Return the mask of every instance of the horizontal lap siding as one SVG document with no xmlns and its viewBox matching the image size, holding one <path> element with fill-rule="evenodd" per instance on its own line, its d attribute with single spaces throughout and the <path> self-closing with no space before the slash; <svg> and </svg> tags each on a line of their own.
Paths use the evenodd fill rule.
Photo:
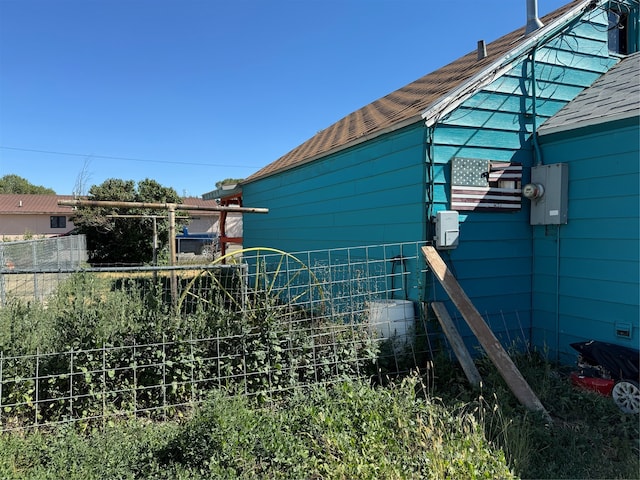
<svg viewBox="0 0 640 480">
<path fill-rule="evenodd" d="M 576 357 L 568 343 L 591 339 L 637 346 L 640 311 L 640 223 L 640 153 L 638 143 L 640 132 L 638 126 L 617 127 L 611 123 L 584 133 L 575 130 L 572 134 L 554 135 L 541 139 L 544 156 L 548 163 L 563 162 L 569 163 L 569 186 L 568 223 L 557 228 L 534 227 L 535 234 L 534 341 L 538 344 L 546 343 L 553 350 L 558 350 L 561 360 Z M 627 340 L 615 335 L 616 322 L 633 324 L 633 336 Z"/>
<path fill-rule="evenodd" d="M 616 62 L 607 55 L 607 17 L 599 11 L 536 51 L 536 118 L 534 123 L 530 59 L 524 59 L 495 81 L 481 89 L 436 124 L 434 132 L 427 132 L 421 123 L 382 136 L 308 164 L 243 185 L 245 204 L 270 208 L 269 215 L 245 215 L 245 245 L 274 247 L 289 251 L 325 249 L 347 246 L 424 240 L 424 212 L 434 213 L 450 208 L 451 159 L 455 157 L 467 157 L 498 161 L 518 162 L 523 165 L 523 183 L 529 181 L 533 155 L 531 136 L 536 126 L 552 116 Z M 544 315 L 532 323 L 532 287 L 543 302 L 535 313 L 551 311 L 556 301 L 555 240 L 550 231 L 536 232 L 536 241 L 544 246 L 538 257 L 541 269 L 533 282 L 533 231 L 529 224 L 529 204 L 524 200 L 520 211 L 505 213 L 460 212 L 460 243 L 457 249 L 442 254 L 464 289 L 503 341 L 521 338 L 528 342 L 532 329 L 540 339 L 553 331 L 556 322 Z M 444 300 L 453 316 L 459 318 L 442 290 L 437 287 L 429 290 L 428 300 Z M 617 235 L 607 240 L 626 250 L 628 245 Z M 588 249 L 580 235 L 576 234 L 574 248 Z M 573 218 L 574 229 L 589 230 L 589 225 L 580 226 L 580 218 Z M 575 185 L 576 191 L 589 191 L 591 184 Z M 472 340 L 471 332 L 463 329 L 464 336 Z M 425 144 L 425 138 L 433 139 L 430 145 Z M 429 163 L 424 171 L 425 157 Z"/>
<path fill-rule="evenodd" d="M 245 204 L 269 208 L 268 215 L 246 215 L 244 222 L 245 246 L 268 246 L 290 251 L 299 251 L 385 243 L 420 241 L 424 238 L 424 190 L 423 186 L 424 128 L 420 123 L 297 168 L 245 185 L 243 191 Z"/>
<path fill-rule="evenodd" d="M 450 209 L 451 160 L 455 157 L 477 158 L 495 161 L 520 162 L 523 166 L 523 183 L 529 181 L 533 155 L 531 136 L 535 127 L 552 116 L 615 63 L 608 55 L 606 39 L 606 17 L 599 15 L 575 27 L 536 51 L 536 123 L 532 119 L 533 109 L 530 59 L 525 59 L 493 82 L 480 90 L 436 125 L 431 153 L 434 162 L 432 167 L 434 211 Z M 503 324 L 496 327 L 509 338 L 523 338 L 527 342 L 532 328 L 532 284 L 541 284 L 541 293 L 546 287 L 555 285 L 555 256 L 549 261 L 548 272 L 533 282 L 532 229 L 529 223 L 529 202 L 523 199 L 521 211 L 505 213 L 460 212 L 460 242 L 457 248 L 442 254 L 472 302 L 486 318 L 503 318 Z M 462 327 L 462 333 L 471 346 L 476 342 L 468 328 Z M 448 302 L 444 292 L 436 287 L 434 297 Z M 452 304 L 447 303 L 449 310 L 455 314 Z M 630 178 L 625 181 L 629 184 L 638 179 Z"/>
</svg>

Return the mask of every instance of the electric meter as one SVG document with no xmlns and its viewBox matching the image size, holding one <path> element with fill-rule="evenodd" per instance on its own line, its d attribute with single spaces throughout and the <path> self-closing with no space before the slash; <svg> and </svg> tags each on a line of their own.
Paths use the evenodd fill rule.
<svg viewBox="0 0 640 480">
<path fill-rule="evenodd" d="M 524 197 L 531 200 L 538 199 L 544 195 L 544 189 L 543 185 L 534 183 L 529 183 L 524 186 L 522 192 Z"/>
</svg>

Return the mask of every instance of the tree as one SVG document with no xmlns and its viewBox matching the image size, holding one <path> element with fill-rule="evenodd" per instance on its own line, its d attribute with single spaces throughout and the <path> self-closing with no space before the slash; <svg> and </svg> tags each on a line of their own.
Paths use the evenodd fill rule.
<svg viewBox="0 0 640 480">
<path fill-rule="evenodd" d="M 229 178 L 219 181 L 217 181 L 215 185 L 217 189 L 221 189 L 223 185 L 232 184 L 230 185 L 236 184 L 242 181 L 244 179 L 238 179 Z"/>
<path fill-rule="evenodd" d="M 91 161 L 88 156 L 84 161 L 81 169 L 76 178 L 73 191 L 73 195 L 78 196 L 86 196 L 86 188 L 87 184 L 90 179 L 91 175 L 89 168 Z"/>
<path fill-rule="evenodd" d="M 54 190 L 43 186 L 34 185 L 24 178 L 14 174 L 9 174 L 0 178 L 0 194 L 46 194 L 55 195 L 56 193 Z"/>
<path fill-rule="evenodd" d="M 156 220 L 159 245 L 167 245 L 169 240 L 167 214 L 166 210 L 114 207 L 84 207 L 79 207 L 72 219 L 78 232 L 86 235 L 90 264 L 132 264 L 149 263 L 153 258 L 153 216 L 162 216 Z M 163 186 L 154 180 L 148 179 L 139 182 L 137 186 L 133 180 L 109 179 L 99 185 L 94 185 L 89 189 L 88 200 L 104 201 L 162 203 L 181 203 L 180 197 L 173 188 Z"/>
</svg>

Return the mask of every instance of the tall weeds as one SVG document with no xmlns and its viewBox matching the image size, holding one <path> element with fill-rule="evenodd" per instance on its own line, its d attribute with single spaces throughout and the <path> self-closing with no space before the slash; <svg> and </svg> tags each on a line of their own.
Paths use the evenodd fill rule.
<svg viewBox="0 0 640 480">
<path fill-rule="evenodd" d="M 620 413 L 610 399 L 572 388 L 563 370 L 536 353 L 514 354 L 514 361 L 555 421 L 550 426 L 518 403 L 488 359 L 476 360 L 484 383 L 480 392 L 469 387 L 458 365 L 436 357 L 427 389 L 415 375 L 377 387 L 354 378 L 373 376 L 379 345 L 364 332 L 339 322 L 317 321 L 302 310 L 284 309 L 273 299 L 258 299 L 249 315 L 241 316 L 225 307 L 225 297 L 207 288 L 207 302 L 188 304 L 178 316 L 168 307 L 161 285 L 80 275 L 74 276 L 45 304 L 12 302 L 0 310 L 0 350 L 3 360 L 2 402 L 21 406 L 2 409 L 2 422 L 50 421 L 97 417 L 106 413 L 155 411 L 162 394 L 170 404 L 203 405 L 195 410 L 182 409 L 187 421 L 147 422 L 171 417 L 171 410 L 144 418 L 121 415 L 93 430 L 89 420 L 42 432 L 0 435 L 0 478 L 321 478 L 326 479 L 363 478 L 638 478 L 640 430 L 637 418 Z M 33 374 L 33 359 L 5 359 L 27 354 L 70 351 L 72 356 L 54 356 L 38 365 L 41 380 L 16 383 Z M 63 371 L 71 357 L 78 373 L 73 389 Z M 34 412 L 32 391 L 37 387 L 41 399 L 52 399 Z M 106 358 L 91 350 L 107 345 L 114 347 Z M 145 345 L 134 353 L 116 346 Z M 130 376 L 132 366 L 147 366 Z M 211 339 L 195 345 L 192 338 Z"/>
<path fill-rule="evenodd" d="M 438 378 L 433 393 L 442 397 L 447 405 L 456 405 L 464 412 L 471 413 L 483 427 L 487 439 L 504 452 L 509 465 L 521 478 L 585 478 L 637 479 L 640 473 L 640 424 L 636 416 L 621 413 L 610 398 L 572 387 L 567 375 L 567 369 L 553 364 L 546 360 L 543 353 L 529 352 L 522 353 L 512 352 L 515 363 L 553 418 L 553 423 L 549 425 L 538 414 L 530 412 L 520 405 L 490 361 L 482 356 L 476 363 L 483 379 L 482 389 L 477 391 L 468 386 L 458 366 L 441 359 L 437 363 Z"/>
<path fill-rule="evenodd" d="M 46 305 L 17 303 L 10 308 L 0 310 L 0 351 L 5 359 L 2 374 L 8 381 L 1 391 L 0 404 L 6 406 L 2 421 L 19 424 L 98 420 L 111 416 L 146 414 L 155 418 L 164 418 L 181 412 L 179 407 L 198 403 L 211 388 L 223 387 L 232 392 L 254 395 L 265 401 L 299 385 L 334 382 L 343 378 L 367 376 L 373 372 L 377 353 L 377 342 L 362 325 L 313 319 L 304 310 L 285 305 L 270 297 L 253 297 L 251 310 L 239 313 L 225 307 L 225 294 L 208 288 L 206 302 L 192 303 L 179 313 L 168 307 L 157 284 L 145 284 L 136 279 L 123 280 L 82 273 L 74 276 L 51 297 Z"/>
</svg>

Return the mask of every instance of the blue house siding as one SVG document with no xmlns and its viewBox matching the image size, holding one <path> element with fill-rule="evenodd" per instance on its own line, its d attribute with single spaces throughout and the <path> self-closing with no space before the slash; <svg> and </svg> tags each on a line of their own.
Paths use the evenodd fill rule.
<svg viewBox="0 0 640 480">
<path fill-rule="evenodd" d="M 273 247 L 291 252 L 356 246 L 432 240 L 435 226 L 430 221 L 438 211 L 451 209 L 451 163 L 456 156 L 523 164 L 522 184 L 530 180 L 530 167 L 538 161 L 538 150 L 532 141 L 537 128 L 619 61 L 608 52 L 608 20 L 606 11 L 599 5 L 576 20 L 541 31 L 539 35 L 511 39 L 514 50 L 496 60 L 495 71 L 483 66 L 482 74 L 458 83 L 450 71 L 445 72 L 452 88 L 443 107 L 440 98 L 425 106 L 424 120 L 394 131 L 371 130 L 373 137 L 351 147 L 331 143 L 331 148 L 344 148 L 316 159 L 310 157 L 330 150 L 314 149 L 328 141 L 322 133 L 272 164 L 242 185 L 245 204 L 270 208 L 270 214 L 245 216 L 244 230 L 245 246 Z M 557 314 L 575 298 L 568 291 L 563 269 L 582 256 L 567 250 L 567 228 L 533 228 L 529 225 L 530 201 L 522 199 L 522 209 L 512 212 L 460 212 L 460 246 L 442 255 L 479 311 L 488 319 L 491 326 L 504 341 L 519 338 L 544 346 L 553 341 L 557 349 L 560 323 L 576 320 Z M 622 200 L 584 196 L 571 217 L 571 248 L 589 250 L 594 235 L 591 214 L 598 212 L 600 227 L 621 228 L 606 206 Z M 635 178 L 617 179 L 595 175 L 578 184 L 571 169 L 571 189 L 588 191 L 597 178 L 602 181 L 600 190 L 630 188 Z M 374 124 L 387 104 L 382 100 L 336 123 L 335 136 L 365 117 Z M 402 94 L 387 97 L 394 108 L 411 91 L 432 93 L 434 76 L 407 88 Z M 425 297 L 412 300 L 449 301 L 438 285 L 427 285 Z M 613 266 L 610 256 L 602 258 L 598 280 L 609 285 Z M 635 311 L 633 301 L 624 303 L 611 292 L 603 301 Z M 604 242 L 638 241 L 612 233 L 599 233 Z M 572 275 L 587 279 L 587 270 L 574 264 Z M 528 37 L 539 44 L 521 56 Z M 471 345 L 475 340 L 463 323 L 461 331 Z M 618 296 L 630 295 L 618 277 Z M 635 215 L 636 228 L 638 214 L 630 210 L 626 220 Z M 544 162 L 566 160 L 551 160 L 545 148 Z M 457 317 L 451 304 L 447 303 L 451 315 Z M 418 105 L 416 99 L 402 106 Z M 413 116 L 401 120 L 411 123 Z M 474 62 L 465 57 L 465 65 Z"/>
<path fill-rule="evenodd" d="M 576 354 L 567 346 L 573 342 L 593 339 L 637 347 L 639 342 L 640 296 L 640 150 L 639 146 L 640 130 L 637 117 L 632 125 L 621 126 L 619 122 L 543 137 L 541 139 L 545 163 L 563 162 L 569 164 L 569 188 L 568 223 L 555 228 L 536 226 L 534 230 L 534 319 L 533 342 L 538 345 L 546 345 L 559 360 L 568 361 Z M 616 336 L 616 326 L 619 322 L 632 325 L 631 338 Z"/>
<path fill-rule="evenodd" d="M 609 56 L 606 33 L 607 17 L 601 12 L 583 20 L 536 50 L 535 64 L 530 56 L 515 64 L 501 76 L 478 91 L 435 125 L 433 133 L 432 162 L 432 184 L 433 213 L 450 208 L 451 160 L 456 157 L 478 158 L 483 160 L 517 162 L 524 166 L 522 184 L 530 180 L 530 168 L 534 162 L 534 148 L 531 140 L 534 127 L 552 116 L 618 61 Z M 487 318 L 499 317 L 503 324 L 495 326 L 499 337 L 529 339 L 530 332 L 535 331 L 532 313 L 532 284 L 543 284 L 537 288 L 543 296 L 547 287 L 555 284 L 555 257 L 547 260 L 550 265 L 536 273 L 544 276 L 533 278 L 532 232 L 529 223 L 529 202 L 523 199 L 521 210 L 514 212 L 460 212 L 460 242 L 458 248 L 447 253 L 447 260 L 458 280 L 480 313 Z M 446 296 L 442 290 L 436 289 L 436 299 L 447 302 Z M 535 109 L 531 75 L 535 74 Z M 463 325 L 461 331 L 463 336 L 472 333 Z M 451 304 L 447 303 L 451 314 L 456 315 Z M 473 344 L 476 339 L 468 338 L 468 343 Z"/>
<path fill-rule="evenodd" d="M 245 203 L 270 208 L 269 214 L 262 216 L 245 216 L 244 225 L 245 246 L 273 247 L 287 251 L 298 251 L 337 248 L 350 246 L 419 241 L 423 239 L 425 226 L 423 162 L 424 156 L 424 127 L 419 123 L 324 158 L 246 185 L 243 190 Z"/>
</svg>

